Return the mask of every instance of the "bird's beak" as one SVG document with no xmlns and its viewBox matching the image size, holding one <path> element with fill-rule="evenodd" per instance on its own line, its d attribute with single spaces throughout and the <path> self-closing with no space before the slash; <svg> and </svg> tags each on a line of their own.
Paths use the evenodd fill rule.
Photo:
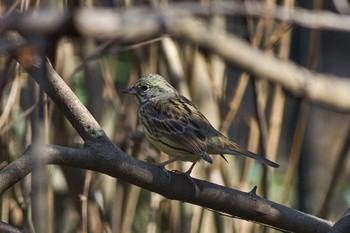
<svg viewBox="0 0 350 233">
<path fill-rule="evenodd" d="M 127 88 L 123 90 L 122 89 L 122 93 L 133 94 L 133 95 L 137 94 L 137 91 L 134 86 L 131 86 Z"/>
</svg>

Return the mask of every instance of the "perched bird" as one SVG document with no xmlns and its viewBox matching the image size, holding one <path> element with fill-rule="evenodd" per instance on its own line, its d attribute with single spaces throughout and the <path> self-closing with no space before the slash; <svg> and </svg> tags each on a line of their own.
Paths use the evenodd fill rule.
<svg viewBox="0 0 350 233">
<path fill-rule="evenodd" d="M 182 95 L 161 76 L 157 74 L 148 74 L 140 79 L 133 85 L 122 91 L 124 93 L 132 94 L 137 97 L 138 105 L 138 113 L 145 134 L 152 144 L 158 149 L 174 158 L 157 164 L 163 167 L 172 162 L 180 160 L 183 161 L 189 161 L 193 163 L 189 169 L 185 172 L 188 176 L 197 162 L 202 159 L 210 163 L 214 162 L 208 154 L 219 154 L 225 159 L 223 154 L 229 154 L 245 156 L 255 159 L 271 167 L 279 167 L 279 165 L 261 156 L 246 150 L 226 137 L 215 129 L 201 112 L 196 108 L 192 102 Z"/>
</svg>

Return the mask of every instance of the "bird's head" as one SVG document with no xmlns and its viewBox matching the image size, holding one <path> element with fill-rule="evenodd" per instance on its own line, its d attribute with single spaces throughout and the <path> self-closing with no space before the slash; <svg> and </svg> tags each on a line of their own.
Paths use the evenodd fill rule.
<svg viewBox="0 0 350 233">
<path fill-rule="evenodd" d="M 175 88 L 174 88 L 161 76 L 157 74 L 149 74 L 147 75 L 142 77 L 133 85 L 129 87 L 122 91 L 124 93 L 136 95 L 137 98 L 139 103 L 143 103 L 151 99 L 166 99 L 178 93 Z"/>
</svg>

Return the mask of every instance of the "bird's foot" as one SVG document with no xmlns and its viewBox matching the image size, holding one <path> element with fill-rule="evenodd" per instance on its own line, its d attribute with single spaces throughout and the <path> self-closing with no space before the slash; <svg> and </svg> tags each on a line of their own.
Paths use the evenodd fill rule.
<svg viewBox="0 0 350 233">
<path fill-rule="evenodd" d="M 197 184 L 193 178 L 188 174 L 185 172 L 186 173 L 182 173 L 186 175 L 194 186 L 195 188 L 195 197 L 197 198 L 199 196 L 200 192 L 200 190 Z"/>
<path fill-rule="evenodd" d="M 178 170 L 172 170 L 172 172 L 174 172 L 178 174 L 182 174 L 186 176 L 191 182 L 194 186 L 195 190 L 195 197 L 197 198 L 199 196 L 200 192 L 200 190 L 197 184 L 194 179 L 190 176 L 191 171 L 182 172 Z"/>
<path fill-rule="evenodd" d="M 168 178 L 168 182 L 169 181 L 171 180 L 171 176 L 168 170 L 165 169 L 165 166 L 169 164 L 179 160 L 180 158 L 178 157 L 174 157 L 176 158 L 169 159 L 169 160 L 158 163 L 155 164 L 162 169 L 166 174 Z"/>
<path fill-rule="evenodd" d="M 170 182 L 171 178 L 171 174 L 170 173 L 165 167 L 162 163 L 155 163 L 155 165 L 159 167 L 161 170 L 162 168 L 162 170 L 166 175 L 168 179 L 168 182 Z"/>
<path fill-rule="evenodd" d="M 157 163 L 151 160 L 147 160 L 147 162 L 153 163 L 155 165 L 161 169 L 162 169 L 162 170 L 165 174 L 167 177 L 169 183 L 171 179 L 171 175 L 170 173 L 165 167 L 166 164 L 162 163 Z"/>
</svg>

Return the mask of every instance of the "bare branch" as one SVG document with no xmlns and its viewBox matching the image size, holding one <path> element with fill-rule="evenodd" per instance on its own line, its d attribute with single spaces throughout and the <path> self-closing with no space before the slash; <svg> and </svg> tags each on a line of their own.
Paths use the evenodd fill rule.
<svg viewBox="0 0 350 233">
<path fill-rule="evenodd" d="M 84 141 L 91 140 L 95 140 L 102 136 L 105 133 L 103 131 L 95 119 L 91 117 L 91 115 L 84 105 L 78 100 L 73 92 L 65 83 L 52 67 L 50 64 L 47 64 L 47 74 L 48 74 L 46 78 L 42 78 L 39 74 L 40 69 L 42 64 L 36 59 L 33 65 L 27 71 L 31 76 L 54 102 L 68 119 L 72 125 L 77 131 Z"/>
<path fill-rule="evenodd" d="M 348 209 L 343 216 L 343 217 L 338 220 L 334 225 L 327 233 L 344 233 L 349 232 L 350 226 L 350 209 Z"/>
<path fill-rule="evenodd" d="M 331 180 L 327 189 L 323 203 L 319 212 L 318 216 L 323 217 L 328 217 L 330 204 L 335 192 L 337 183 L 341 181 L 341 175 L 345 174 L 346 169 L 347 159 L 349 158 L 350 144 L 350 128 L 349 126 L 347 132 L 344 138 L 343 145 L 342 145 L 340 150 L 338 153 L 336 162 L 335 167 L 332 174 Z M 350 215 L 350 208 L 348 214 Z"/>
<path fill-rule="evenodd" d="M 152 16 L 149 12 L 139 11 L 138 14 L 144 14 L 144 16 L 135 17 L 135 11 L 129 11 L 122 14 L 108 14 L 108 11 L 92 11 L 82 10 L 76 19 L 77 25 L 80 31 L 87 36 L 94 36 L 107 38 L 112 37 L 129 43 L 152 38 L 159 35 L 163 32 L 168 33 L 176 38 L 189 41 L 217 54 L 229 62 L 257 76 L 282 85 L 286 89 L 294 95 L 307 98 L 310 101 L 341 110 L 350 111 L 350 79 L 345 77 L 338 77 L 333 75 L 319 74 L 313 73 L 304 68 L 293 63 L 270 56 L 259 50 L 250 46 L 249 44 L 235 36 L 209 29 L 189 16 L 174 20 L 174 15 L 167 15 L 163 12 Z M 95 23 L 108 26 L 104 27 L 96 27 Z M 104 14 L 104 19 L 99 16 Z"/>
<path fill-rule="evenodd" d="M 1 221 L 0 222 L 0 232 L 5 233 L 23 233 L 23 231 L 13 226 L 8 224 Z"/>
<path fill-rule="evenodd" d="M 265 224 L 274 228 L 290 232 L 327 232 L 332 224 L 329 222 L 267 200 L 258 196 L 253 192 L 243 192 L 218 185 L 202 180 L 194 179 L 200 191 L 196 193 L 194 185 L 186 176 L 172 172 L 170 181 L 162 169 L 151 163 L 147 163 L 136 159 L 119 150 L 112 144 L 106 142 L 104 143 L 91 145 L 89 149 L 75 149 L 53 145 L 49 145 L 41 148 L 41 153 L 39 156 L 44 163 L 70 166 L 100 172 L 136 185 L 174 200 L 179 200 L 223 212 L 235 217 Z M 22 178 L 30 172 L 33 166 L 33 158 L 36 151 L 30 146 L 21 157 L 0 171 L 0 191 L 1 193 L 14 184 L 18 180 Z"/>
<path fill-rule="evenodd" d="M 257 2 L 247 2 L 243 3 L 238 1 L 213 1 L 213 2 L 202 4 L 195 2 L 188 2 L 171 4 L 167 7 L 162 6 L 161 13 L 159 9 L 146 9 L 143 7 L 134 7 L 130 10 L 123 9 L 123 11 L 133 11 L 137 13 L 143 12 L 140 16 L 147 12 L 156 15 L 170 15 L 174 17 L 186 17 L 192 15 L 199 15 L 206 16 L 215 14 L 228 15 L 247 15 L 255 17 L 273 18 L 281 21 L 295 24 L 314 29 L 326 29 L 342 31 L 350 31 L 350 16 L 337 14 L 327 11 L 315 11 L 299 8 L 288 9 L 282 6 L 271 7 L 263 3 Z M 33 13 L 24 14 L 19 18 L 16 16 L 11 16 L 0 20 L 0 25 L 1 29 L 15 29 L 21 31 L 42 33 L 49 34 L 56 32 L 58 28 L 62 27 L 69 18 L 62 11 L 56 10 L 48 10 L 33 14 Z M 101 22 L 109 18 L 108 13 L 105 19 L 101 13 Z M 100 21 L 92 20 L 99 26 L 107 26 L 102 24 L 98 24 Z M 109 13 L 115 14 L 115 10 L 108 10 Z M 108 24 L 109 29 L 113 29 L 113 24 Z M 96 8 L 91 10 L 96 11 Z"/>
<path fill-rule="evenodd" d="M 85 36 L 103 39 L 114 39 L 129 44 L 155 38 L 167 33 L 179 39 L 188 41 L 217 54 L 234 65 L 253 74 L 258 77 L 280 84 L 295 96 L 305 97 L 310 101 L 328 106 L 336 109 L 350 111 L 350 78 L 313 73 L 302 67 L 290 62 L 272 57 L 257 49 L 235 36 L 211 29 L 193 19 L 193 12 L 201 13 L 216 12 L 225 9 L 214 4 L 202 8 L 197 5 L 184 9 L 182 4 L 175 7 L 159 10 L 155 9 L 133 8 L 128 10 L 124 10 L 118 14 L 114 11 L 103 9 L 81 9 L 73 17 L 76 29 Z M 310 22 L 312 28 L 331 28 L 330 24 L 338 29 L 335 25 L 343 25 L 344 30 L 350 31 L 350 17 L 337 15 L 327 12 L 315 12 L 303 10 L 289 10 L 278 8 L 274 14 L 265 7 L 259 8 L 259 4 L 254 3 L 238 7 L 239 11 L 259 13 L 271 17 L 278 15 L 282 18 L 293 22 L 303 19 L 303 23 Z M 26 31 L 51 34 L 55 31 L 58 35 L 67 29 L 60 31 L 64 25 L 69 25 L 71 18 L 62 13 L 51 14 L 47 10 L 35 15 L 21 15 L 22 20 L 0 20 L 0 25 L 5 29 L 13 28 L 22 31 Z M 56 22 L 45 26 L 45 20 L 41 20 L 44 16 L 50 22 Z M 233 7 L 229 7 L 230 11 L 235 12 Z M 239 3 L 230 3 L 234 5 Z M 40 23 L 38 28 L 38 20 Z"/>
</svg>

